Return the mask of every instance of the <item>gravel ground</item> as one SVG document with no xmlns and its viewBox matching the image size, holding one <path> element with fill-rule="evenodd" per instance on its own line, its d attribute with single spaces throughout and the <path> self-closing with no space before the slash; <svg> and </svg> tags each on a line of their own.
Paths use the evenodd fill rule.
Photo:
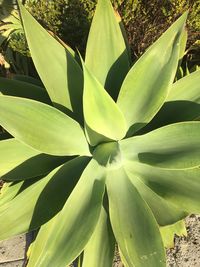
<svg viewBox="0 0 200 267">
<path fill-rule="evenodd" d="M 182 238 L 176 237 L 175 240 L 175 246 L 173 249 L 169 249 L 167 252 L 168 267 L 200 267 L 200 215 L 192 215 L 186 219 L 186 223 L 188 236 L 186 237 L 180 237 Z"/>
</svg>

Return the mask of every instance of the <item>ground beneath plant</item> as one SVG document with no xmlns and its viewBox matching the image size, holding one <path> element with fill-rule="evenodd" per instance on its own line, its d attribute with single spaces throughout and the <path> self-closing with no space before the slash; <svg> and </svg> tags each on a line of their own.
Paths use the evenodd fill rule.
<svg viewBox="0 0 200 267">
<path fill-rule="evenodd" d="M 192 215 L 186 219 L 186 221 L 188 236 L 179 238 L 180 237 L 175 237 L 175 248 L 167 250 L 167 267 L 200 267 L 200 215 Z M 24 257 L 24 249 L 26 245 L 26 239 L 23 235 L 18 237 L 11 240 L 0 242 L 0 267 L 23 267 L 25 266 L 23 262 Z M 118 255 L 116 255 L 113 267 L 123 267 L 123 266 Z M 98 267 L 98 264 L 95 266 L 93 267 Z M 154 267 L 159 267 L 158 265 Z"/>
</svg>

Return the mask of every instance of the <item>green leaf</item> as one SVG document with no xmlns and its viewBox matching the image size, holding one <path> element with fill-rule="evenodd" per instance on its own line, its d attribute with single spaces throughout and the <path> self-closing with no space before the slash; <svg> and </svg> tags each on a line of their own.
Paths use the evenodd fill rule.
<svg viewBox="0 0 200 267">
<path fill-rule="evenodd" d="M 101 210 L 102 200 L 104 192 L 105 182 L 105 170 L 96 161 L 92 160 L 87 166 L 80 179 L 67 201 L 62 210 L 55 220 L 53 220 L 53 225 L 50 223 L 42 229 L 39 233 L 35 244 L 35 248 L 32 252 L 31 258 L 28 267 L 36 266 L 41 266 L 45 267 L 50 266 L 55 266 L 64 267 L 69 265 L 82 251 L 89 240 L 94 230 L 99 218 Z M 41 233 L 42 239 L 40 236 Z M 39 249 L 36 247 L 39 246 Z"/>
<path fill-rule="evenodd" d="M 200 89 L 200 70 L 198 70 L 188 75 L 174 83 L 171 90 L 169 95 L 167 99 L 167 101 L 176 101 L 180 100 L 187 101 L 191 101 L 200 104 L 200 93 L 199 95 Z"/>
<path fill-rule="evenodd" d="M 170 91 L 167 101 L 160 110 L 147 127 L 145 127 L 143 133 L 153 129 L 169 124 L 177 122 L 185 121 L 200 120 L 200 69 L 188 75 L 174 83 Z"/>
<path fill-rule="evenodd" d="M 125 167 L 128 172 L 130 172 L 136 176 L 152 190 L 163 198 L 168 202 L 174 205 L 179 209 L 190 213 L 198 214 L 200 211 L 200 193 L 200 185 L 199 181 L 200 173 L 200 169 L 199 167 L 188 169 L 175 170 L 171 169 L 170 170 L 139 163 L 133 161 L 131 162 L 126 162 Z"/>
<path fill-rule="evenodd" d="M 153 267 L 157 266 L 161 267 L 165 267 L 165 254 L 158 226 L 149 208 L 136 189 L 131 183 L 123 168 L 115 169 L 109 171 L 107 175 L 107 179 L 106 183 L 108 192 L 110 216 L 113 230 L 121 252 L 128 266 L 147 267 Z"/>
<path fill-rule="evenodd" d="M 174 169 L 182 169 L 194 167 L 200 165 L 200 122 L 184 122 L 166 126 L 153 131 L 147 134 L 143 135 L 137 136 L 120 141 L 120 148 L 122 153 L 125 160 L 131 160 L 131 161 L 143 163 L 161 168 Z"/>
<path fill-rule="evenodd" d="M 1 206 L 7 202 L 8 202 L 14 198 L 20 191 L 20 189 L 22 186 L 24 182 L 23 181 L 20 181 L 16 182 L 4 182 L 3 186 L 0 191 L 0 206 Z"/>
<path fill-rule="evenodd" d="M 32 99 L 52 105 L 51 104 L 51 100 L 50 100 L 48 95 L 44 89 L 38 86 L 34 85 L 33 84 L 21 81 L 8 79 L 0 77 L 0 94 L 7 95 L 22 97 Z"/>
<path fill-rule="evenodd" d="M 166 248 L 173 248 L 174 246 L 174 241 L 175 235 L 180 236 L 187 236 L 187 232 L 186 228 L 185 223 L 182 219 L 181 221 L 179 221 L 174 224 L 163 227 L 160 227 L 160 230 L 163 241 Z"/>
<path fill-rule="evenodd" d="M 57 168 L 44 178 L 37 181 L 26 188 L 15 196 L 12 200 L 7 202 L 0 207 L 0 222 L 1 226 L 0 231 L 0 239 L 6 239 L 12 236 L 36 229 L 49 220 L 59 212 L 62 208 L 81 175 L 88 161 L 88 157 L 80 157 L 66 163 L 62 166 Z"/>
<path fill-rule="evenodd" d="M 103 87 L 90 72 L 82 61 L 84 72 L 84 86 L 83 103 L 83 107 L 85 122 L 88 127 L 94 132 L 96 132 L 99 138 L 94 138 L 88 130 L 87 132 L 91 145 L 95 145 L 100 142 L 107 141 L 107 139 L 120 140 L 125 136 L 126 132 L 126 123 L 123 115 L 113 100 L 104 89 Z"/>
<path fill-rule="evenodd" d="M 15 80 L 25 82 L 30 84 L 30 83 L 32 84 L 43 88 L 44 86 L 42 82 L 38 79 L 34 78 L 30 76 L 18 74 L 14 74 L 16 75 L 13 75 L 12 79 Z"/>
<path fill-rule="evenodd" d="M 82 72 L 80 67 L 69 51 L 68 51 L 35 20 L 31 15 L 20 3 L 20 1 L 18 1 L 27 40 L 33 61 L 42 81 L 45 86 L 52 101 L 57 108 L 63 110 L 63 107 L 67 108 L 67 110 L 71 115 L 72 111 L 75 113 L 75 117 L 82 117 L 82 112 L 81 108 L 82 104 Z"/>
<path fill-rule="evenodd" d="M 102 206 L 100 217 L 94 232 L 91 237 L 84 250 L 83 264 L 82 267 L 94 267 L 98 262 L 98 267 L 111 267 L 113 262 L 115 247 L 115 240 L 112 231 L 109 219 L 107 213 L 103 207 Z"/>
<path fill-rule="evenodd" d="M 172 224 L 186 217 L 188 214 L 167 201 L 161 196 L 157 194 L 147 185 L 139 178 L 134 174 L 134 170 L 133 172 L 129 172 L 126 170 L 127 173 L 130 180 L 136 188 L 142 197 L 148 205 L 152 211 L 159 225 L 167 225 Z"/>
<path fill-rule="evenodd" d="M 83 132 L 79 124 L 75 121 L 63 113 L 52 107 L 39 102 L 27 99 L 8 96 L 0 96 L 0 124 L 11 134 L 19 140 L 29 145 L 39 151 L 49 154 L 61 156 L 64 155 L 89 155 L 88 146 Z"/>
<path fill-rule="evenodd" d="M 27 146 L 13 138 L 6 140 L 0 142 L 0 150 L 3 156 L 0 161 L 0 175 L 1 179 L 14 181 L 15 180 L 21 180 L 28 179 L 42 175 L 46 174 L 65 162 L 69 160 L 69 157 L 49 156 L 51 155 L 42 154 L 28 146 Z"/>
<path fill-rule="evenodd" d="M 130 128 L 129 131 L 129 136 L 142 127 L 143 127 L 149 122 L 162 106 L 166 98 L 170 88 L 173 82 L 179 60 L 180 40 L 187 15 L 187 13 L 185 13 L 149 48 L 130 70 L 125 79 L 122 85 L 117 102 L 125 117 Z"/>
<path fill-rule="evenodd" d="M 92 72 L 99 81 L 106 89 L 115 100 L 117 96 L 122 83 L 129 69 L 129 57 L 125 42 L 121 31 L 119 23 L 116 17 L 112 6 L 109 0 L 99 0 L 97 4 L 95 15 L 94 15 L 88 38 L 86 52 L 86 60 L 85 58 L 86 65 Z"/>
</svg>

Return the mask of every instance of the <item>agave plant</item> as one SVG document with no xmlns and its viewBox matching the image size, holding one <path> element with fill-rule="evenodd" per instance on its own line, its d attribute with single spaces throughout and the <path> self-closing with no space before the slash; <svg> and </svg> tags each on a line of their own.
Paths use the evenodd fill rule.
<svg viewBox="0 0 200 267">
<path fill-rule="evenodd" d="M 0 143 L 1 156 L 0 165 L 0 175 L 5 182 L 0 201 L 0 238 L 4 239 L 39 228 L 38 235 L 32 246 L 28 267 L 63 267 L 68 265 L 81 255 L 80 267 L 111 267 L 117 242 L 123 263 L 127 267 L 161 267 L 166 266 L 165 252 L 159 226 L 171 225 L 177 222 L 180 229 L 180 222 L 188 213 L 200 213 L 200 138 L 200 122 L 196 121 L 200 114 L 199 101 L 200 70 L 195 72 L 173 83 L 178 65 L 187 14 L 183 14 L 142 56 L 136 63 L 132 66 L 125 36 L 109 0 L 99 0 L 88 37 L 85 60 L 78 58 L 74 51 L 65 47 L 46 31 L 40 25 L 19 2 L 26 37 L 34 63 L 46 90 L 32 82 L 1 79 L 0 112 L 0 125 L 10 134 L 10 138 L 2 136 Z M 156 114 L 156 123 L 147 127 Z"/>
</svg>

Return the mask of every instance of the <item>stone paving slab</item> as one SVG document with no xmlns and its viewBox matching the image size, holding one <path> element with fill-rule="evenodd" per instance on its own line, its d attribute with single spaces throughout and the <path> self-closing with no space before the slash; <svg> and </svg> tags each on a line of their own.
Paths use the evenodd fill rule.
<svg viewBox="0 0 200 267">
<path fill-rule="evenodd" d="M 0 243 L 0 267 L 22 267 L 25 260 L 25 254 L 26 240 L 26 236 L 24 235 L 20 235 L 18 236 L 8 240 L 2 241 Z"/>
</svg>

